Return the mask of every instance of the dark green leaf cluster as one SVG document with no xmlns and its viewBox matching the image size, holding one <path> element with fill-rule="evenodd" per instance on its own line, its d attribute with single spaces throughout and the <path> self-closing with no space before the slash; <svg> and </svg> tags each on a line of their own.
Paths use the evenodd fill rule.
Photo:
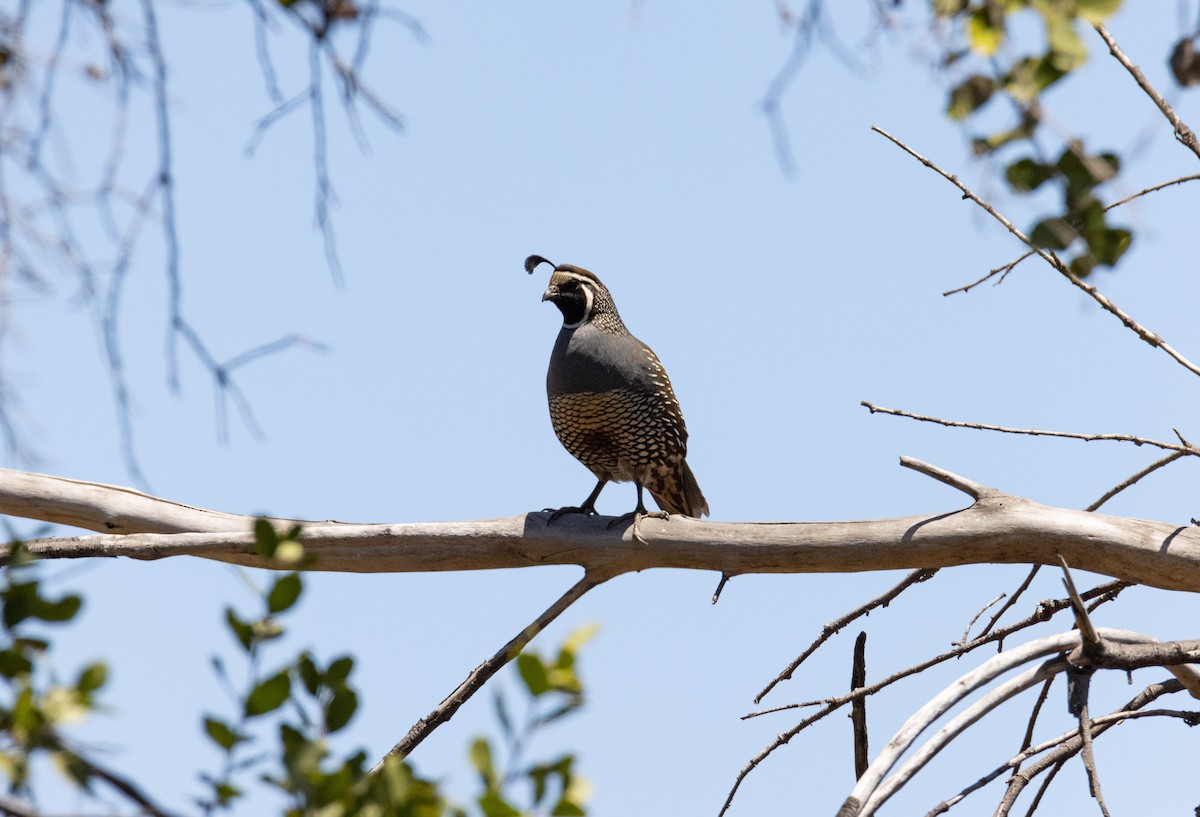
<svg viewBox="0 0 1200 817">
<path fill-rule="evenodd" d="M 12 545 L 12 553 L 0 584 L 0 771 L 7 777 L 10 792 L 19 793 L 28 790 L 30 761 L 39 754 L 50 758 L 76 783 L 87 790 L 95 770 L 61 734 L 61 726 L 79 721 L 96 708 L 96 695 L 108 678 L 105 664 L 92 663 L 77 673 L 73 682 L 56 681 L 45 665 L 50 643 L 38 624 L 64 624 L 74 619 L 82 608 L 82 599 L 73 593 L 56 598 L 45 595 L 36 567 L 18 542 Z"/>
<path fill-rule="evenodd" d="M 977 155 L 995 155 L 1005 147 L 1027 142 L 1035 154 L 1019 158 L 1006 165 L 1005 177 L 1013 191 L 1026 193 L 1050 184 L 1060 189 L 1062 205 L 1060 211 L 1039 220 L 1028 234 L 1034 244 L 1049 251 L 1071 251 L 1070 268 L 1077 276 L 1085 276 L 1098 266 L 1114 266 L 1133 241 L 1131 230 L 1108 224 L 1105 207 L 1095 193 L 1097 187 L 1116 176 L 1120 162 L 1114 153 L 1090 153 L 1080 140 L 1069 141 L 1056 161 L 1043 160 L 1036 140 L 1042 120 L 1042 94 L 1085 63 L 1088 52 L 1079 31 L 1083 25 L 1100 23 L 1119 8 L 1120 0 L 931 0 L 935 15 L 956 27 L 961 45 L 946 54 L 946 65 L 967 66 L 968 73 L 950 90 L 946 113 L 954 121 L 968 121 L 998 96 L 1007 97 L 1016 112 L 1014 121 L 996 131 L 973 137 L 972 142 Z M 1038 17 L 1044 30 L 1044 48 L 1034 53 L 1010 54 L 1017 46 L 1008 35 L 1009 20 L 1019 13 Z"/>
</svg>

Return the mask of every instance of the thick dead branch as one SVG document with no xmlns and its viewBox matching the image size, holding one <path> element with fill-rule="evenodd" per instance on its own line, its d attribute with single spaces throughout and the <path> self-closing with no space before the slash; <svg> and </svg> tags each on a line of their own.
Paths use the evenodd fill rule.
<svg viewBox="0 0 1200 817">
<path fill-rule="evenodd" d="M 548 527 L 544 513 L 480 521 L 386 524 L 317 523 L 306 526 L 301 537 L 318 570 L 349 572 L 403 572 L 490 569 L 574 564 L 606 576 L 658 567 L 709 570 L 726 574 L 758 573 L 855 572 L 984 563 L 1057 564 L 1060 553 L 1078 568 L 1165 589 L 1200 591 L 1200 528 L 1050 507 L 992 489 L 911 459 L 904 463 L 980 497 L 970 508 L 902 518 L 840 522 L 728 523 L 702 522 L 681 517 L 643 520 L 639 528 L 645 543 L 634 541 L 630 526 L 609 532 L 606 518 L 568 517 Z M 188 555 L 254 567 L 294 567 L 270 564 L 256 553 L 250 517 L 206 511 L 120 488 L 0 470 L 0 513 L 108 530 L 136 528 L 178 530 L 190 527 L 195 532 L 110 534 L 31 540 L 25 546 L 40 558 L 125 557 L 147 560 Z"/>
</svg>

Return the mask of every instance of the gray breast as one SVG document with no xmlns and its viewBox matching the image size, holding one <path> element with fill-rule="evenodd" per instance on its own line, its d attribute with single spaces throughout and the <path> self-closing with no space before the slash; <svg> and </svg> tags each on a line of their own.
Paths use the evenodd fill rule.
<svg viewBox="0 0 1200 817">
<path fill-rule="evenodd" d="M 547 391 L 549 396 L 582 392 L 603 392 L 612 390 L 659 391 L 662 387 L 656 380 L 657 359 L 646 345 L 627 333 L 619 335 L 603 331 L 588 323 L 576 329 L 562 329 L 554 346 L 547 375 Z"/>
</svg>

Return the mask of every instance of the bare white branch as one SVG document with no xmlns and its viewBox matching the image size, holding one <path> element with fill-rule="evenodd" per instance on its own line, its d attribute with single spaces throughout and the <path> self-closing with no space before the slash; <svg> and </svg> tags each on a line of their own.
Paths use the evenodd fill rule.
<svg viewBox="0 0 1200 817">
<path fill-rule="evenodd" d="M 1200 528 L 1046 506 L 984 486 L 912 459 L 905 464 L 980 497 L 970 508 L 900 518 L 833 522 L 735 523 L 703 522 L 673 515 L 669 520 L 644 519 L 639 527 L 644 543 L 633 539 L 631 526 L 608 531 L 606 518 L 567 517 L 550 526 L 544 513 L 477 521 L 381 524 L 309 523 L 300 537 L 317 570 L 349 572 L 403 572 L 491 569 L 573 564 L 601 576 L 661 567 L 707 570 L 728 574 L 759 573 L 851 572 L 939 567 L 975 563 L 1057 564 L 1060 553 L 1075 567 L 1165 589 L 1200 591 Z M 122 488 L 0 470 L 0 513 L 105 530 L 149 531 L 31 540 L 25 546 L 41 558 L 124 557 L 151 560 L 185 554 L 253 567 L 295 567 L 269 563 L 255 552 L 251 517 L 204 510 Z"/>
</svg>

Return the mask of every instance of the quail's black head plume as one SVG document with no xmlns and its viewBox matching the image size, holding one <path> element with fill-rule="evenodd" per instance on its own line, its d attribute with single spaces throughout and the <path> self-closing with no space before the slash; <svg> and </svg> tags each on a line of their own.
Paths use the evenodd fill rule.
<svg viewBox="0 0 1200 817">
<path fill-rule="evenodd" d="M 663 511 L 697 517 L 708 514 L 708 505 L 685 459 L 687 434 L 683 417 L 666 372 L 652 350 L 630 334 L 622 322 L 609 291 L 593 272 L 570 265 L 555 265 L 539 255 L 527 257 L 524 268 L 530 273 L 543 262 L 555 267 L 542 300 L 552 301 L 563 314 L 564 322 L 552 353 L 546 381 L 552 425 L 563 446 L 599 478 L 598 484 L 582 506 L 561 508 L 551 516 L 550 522 L 566 513 L 595 514 L 594 504 L 607 481 L 636 483 L 637 508 L 623 519 L 646 513 L 642 493 L 644 485 Z"/>
</svg>

